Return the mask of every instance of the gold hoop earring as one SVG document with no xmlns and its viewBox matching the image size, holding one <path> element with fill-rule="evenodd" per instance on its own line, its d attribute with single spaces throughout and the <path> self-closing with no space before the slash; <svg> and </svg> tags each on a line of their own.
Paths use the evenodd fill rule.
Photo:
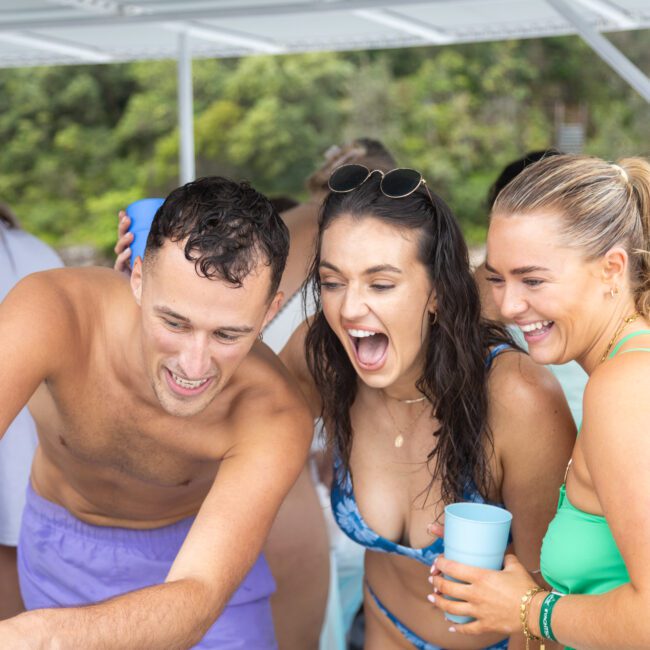
<svg viewBox="0 0 650 650">
<path fill-rule="evenodd" d="M 610 296 L 613 300 L 615 297 L 619 292 L 618 287 L 616 286 L 610 289 Z"/>
<path fill-rule="evenodd" d="M 437 310 L 436 312 L 430 313 L 430 325 L 432 326 L 436 324 L 438 319 Z"/>
<path fill-rule="evenodd" d="M 259 341 L 263 341 L 263 334 L 260 330 L 260 332 L 257 337 Z"/>
</svg>

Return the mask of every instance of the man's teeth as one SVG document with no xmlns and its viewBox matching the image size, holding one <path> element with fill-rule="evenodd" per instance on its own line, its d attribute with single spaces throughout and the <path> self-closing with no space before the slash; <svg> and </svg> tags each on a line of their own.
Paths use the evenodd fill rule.
<svg viewBox="0 0 650 650">
<path fill-rule="evenodd" d="M 369 331 L 357 329 L 349 329 L 348 331 L 351 336 L 357 338 L 362 338 L 372 336 L 376 334 L 376 332 Z"/>
<path fill-rule="evenodd" d="M 193 381 L 180 377 L 173 372 L 171 373 L 175 383 L 184 388 L 189 389 L 195 389 L 199 387 L 208 381 L 207 379 L 197 380 Z"/>
<path fill-rule="evenodd" d="M 527 333 L 547 327 L 554 322 L 550 320 L 543 320 L 545 321 L 540 321 L 519 326 L 523 332 Z"/>
</svg>

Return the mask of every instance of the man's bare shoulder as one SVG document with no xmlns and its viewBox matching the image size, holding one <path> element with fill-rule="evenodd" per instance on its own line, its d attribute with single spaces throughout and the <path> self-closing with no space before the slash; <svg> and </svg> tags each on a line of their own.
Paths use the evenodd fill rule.
<svg viewBox="0 0 650 650">
<path fill-rule="evenodd" d="M 115 327 L 129 312 L 129 307 L 133 305 L 128 280 L 113 270 L 97 267 L 84 267 L 47 270 L 29 275 L 16 284 L 0 305 L 0 334 L 7 345 L 16 346 L 16 340 L 21 338 L 28 355 L 45 355 L 49 376 L 72 367 L 89 357 L 88 351 L 97 344 L 105 346 L 107 336 L 122 336 Z"/>
<path fill-rule="evenodd" d="M 312 419 L 306 402 L 294 378 L 276 354 L 262 343 L 256 343 L 247 357 L 233 377 L 233 410 L 236 420 L 250 422 L 254 420 L 267 420 L 271 418 L 275 429 L 278 422 L 285 429 L 288 423 L 291 430 L 297 431 L 312 430 Z"/>
<path fill-rule="evenodd" d="M 110 269 L 99 267 L 75 267 L 71 268 L 60 268 L 42 271 L 28 275 L 17 284 L 14 290 L 20 293 L 20 297 L 35 303 L 44 303 L 56 309 L 59 305 L 62 311 L 69 311 L 86 304 L 89 296 L 101 296 L 104 291 L 119 287 L 123 289 L 127 281 L 124 277 Z"/>
<path fill-rule="evenodd" d="M 6 305 L 8 318 L 31 318 L 33 324 L 46 326 L 52 332 L 67 333 L 73 337 L 81 337 L 90 331 L 89 323 L 105 311 L 101 306 L 111 300 L 114 294 L 125 294 L 127 281 L 114 271 L 99 267 L 85 267 L 83 268 L 62 268 L 38 272 L 27 276 L 19 282 L 8 296 Z"/>
<path fill-rule="evenodd" d="M 256 343 L 235 374 L 236 383 L 240 393 L 247 398 L 254 396 L 258 399 L 269 399 L 279 406 L 284 405 L 289 408 L 306 406 L 304 400 L 297 386 L 295 379 L 278 356 L 269 347 L 262 343 Z"/>
</svg>

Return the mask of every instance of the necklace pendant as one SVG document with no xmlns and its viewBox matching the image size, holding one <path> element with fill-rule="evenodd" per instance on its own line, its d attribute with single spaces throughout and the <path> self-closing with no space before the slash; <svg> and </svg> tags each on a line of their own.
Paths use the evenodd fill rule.
<svg viewBox="0 0 650 650">
<path fill-rule="evenodd" d="M 400 448 L 403 446 L 404 442 L 404 438 L 402 434 L 399 434 L 395 437 L 394 441 L 394 445 L 396 448 Z"/>
</svg>

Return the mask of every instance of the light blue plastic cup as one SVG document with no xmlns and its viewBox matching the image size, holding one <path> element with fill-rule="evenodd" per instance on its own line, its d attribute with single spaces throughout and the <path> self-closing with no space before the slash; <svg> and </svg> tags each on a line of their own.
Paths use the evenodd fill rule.
<svg viewBox="0 0 650 650">
<path fill-rule="evenodd" d="M 500 570 L 503 565 L 504 554 L 508 543 L 512 514 L 503 508 L 487 504 L 462 502 L 447 505 L 445 509 L 444 530 L 444 554 L 446 558 L 465 564 L 486 569 Z M 458 623 L 465 623 L 475 620 L 471 617 L 446 614 L 448 620 Z"/>
<path fill-rule="evenodd" d="M 158 209 L 164 202 L 164 198 L 144 198 L 131 203 L 126 209 L 126 214 L 132 220 L 128 231 L 133 233 L 134 239 L 130 246 L 131 250 L 131 259 L 130 263 L 132 268 L 137 257 L 143 259 L 148 235 L 154 217 Z"/>
</svg>

